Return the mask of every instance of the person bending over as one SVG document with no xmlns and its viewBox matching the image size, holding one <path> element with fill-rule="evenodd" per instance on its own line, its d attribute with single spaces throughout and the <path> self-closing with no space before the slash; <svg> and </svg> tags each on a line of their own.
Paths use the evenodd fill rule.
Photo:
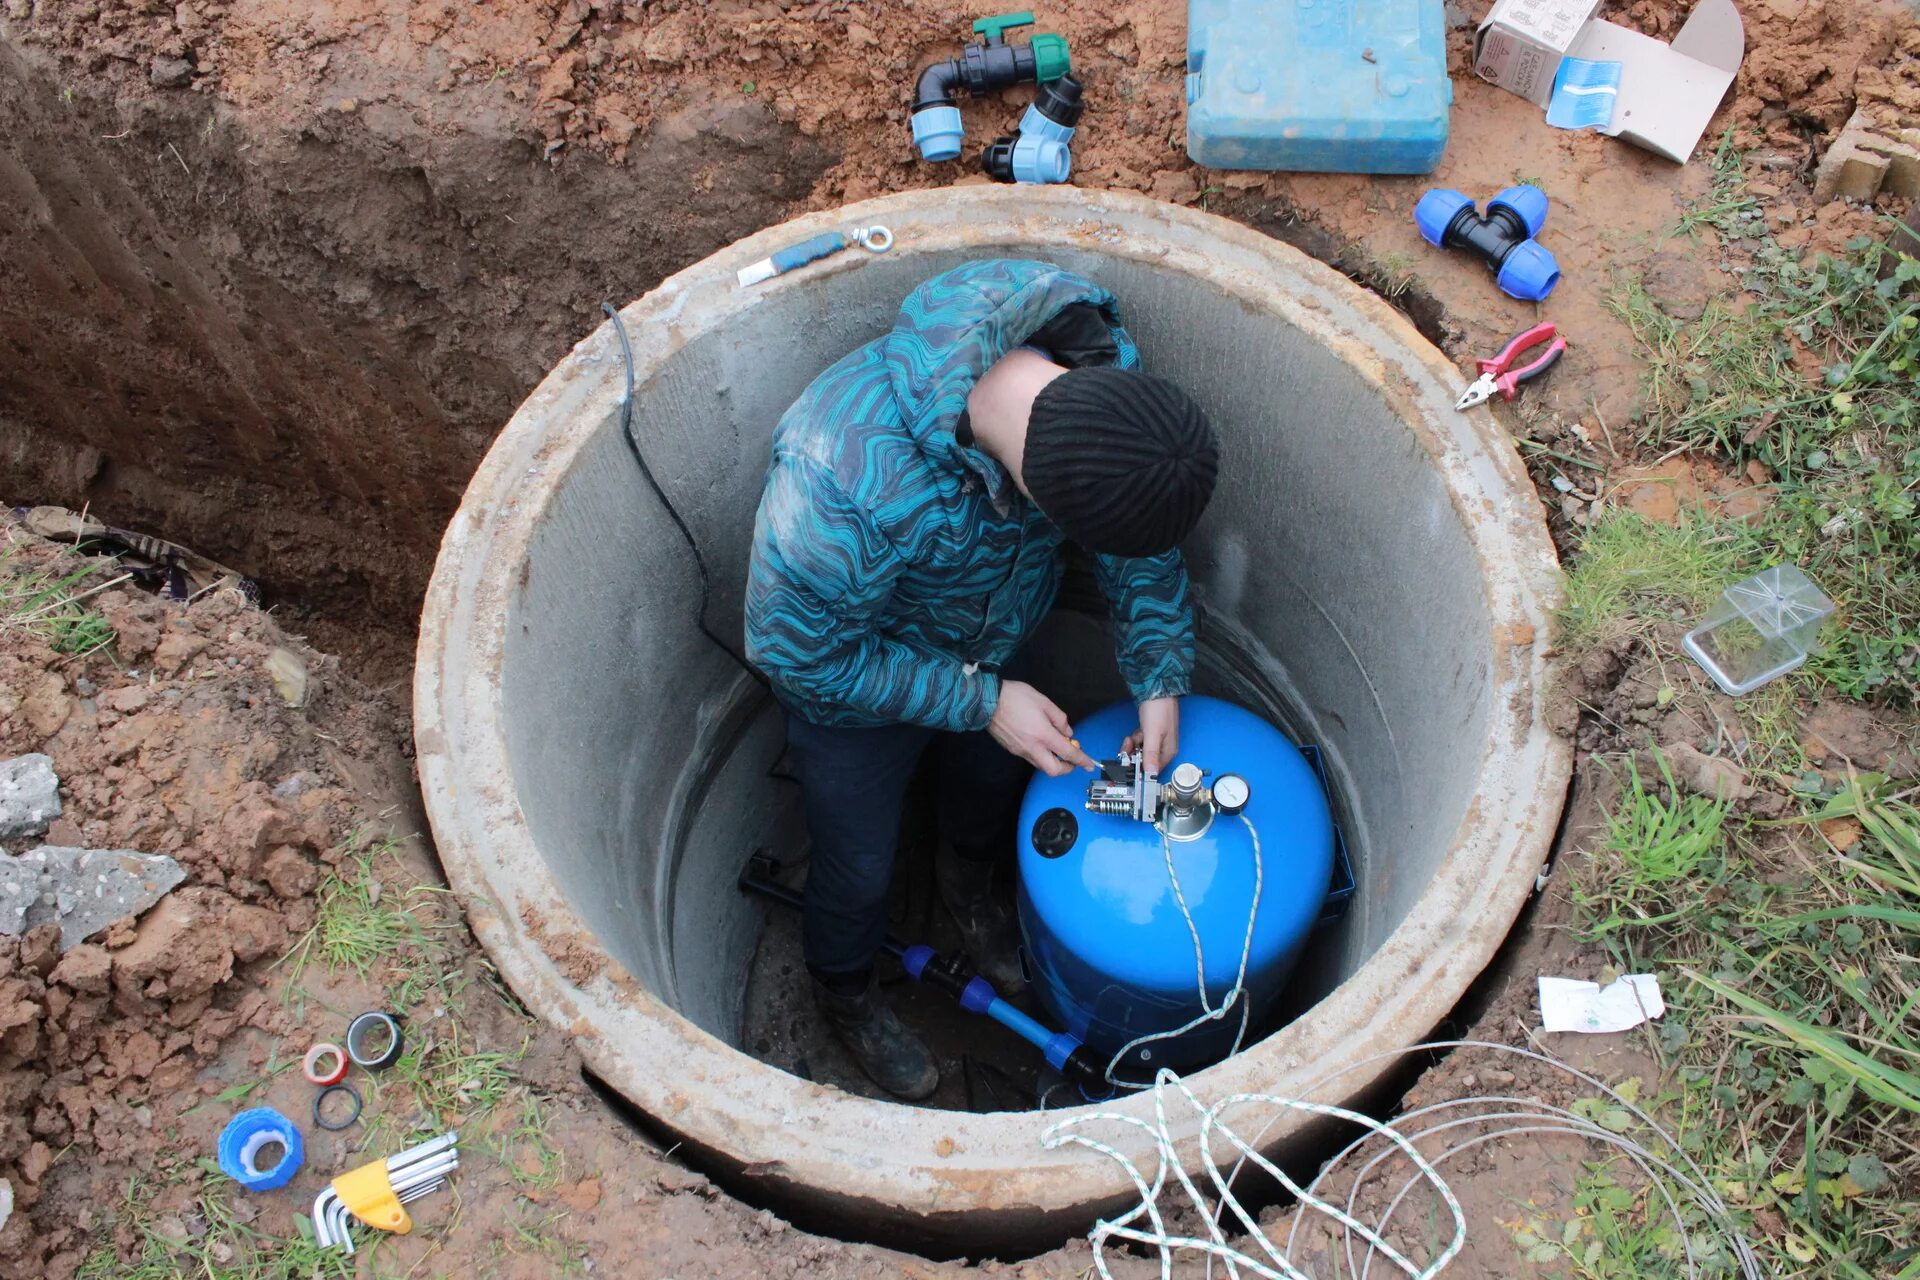
<svg viewBox="0 0 1920 1280">
<path fill-rule="evenodd" d="M 747 654 L 781 700 L 813 850 L 804 892 L 803 949 L 819 1011 L 877 1085 L 909 1100 L 929 1096 L 940 1079 L 931 1053 L 878 997 L 874 963 L 881 946 L 905 792 L 919 758 L 935 752 L 941 847 L 935 878 L 977 967 L 1006 996 L 1021 989 L 1016 918 L 992 889 L 995 865 L 1007 855 L 1030 767 L 1055 775 L 1094 766 L 1058 705 L 1020 677 L 1022 648 L 1054 602 L 1068 540 L 1091 552 L 1098 584 L 1111 604 L 1119 668 L 1139 708 L 1138 729 L 1125 744 L 1158 771 L 1178 750 L 1178 697 L 1188 692 L 1194 663 L 1194 618 L 1179 543 L 1198 522 L 1214 488 L 1218 447 L 1205 413 L 1172 382 L 1144 372 L 1111 293 L 1046 261 L 992 260 L 967 263 L 927 281 L 906 298 L 891 332 L 847 355 L 818 376 L 780 419 L 754 530 L 746 603 Z"/>
</svg>

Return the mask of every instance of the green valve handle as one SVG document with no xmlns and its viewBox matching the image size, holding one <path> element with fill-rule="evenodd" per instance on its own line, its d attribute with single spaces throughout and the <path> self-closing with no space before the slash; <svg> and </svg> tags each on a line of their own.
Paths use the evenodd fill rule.
<svg viewBox="0 0 1920 1280">
<path fill-rule="evenodd" d="M 1004 41 L 1004 31 L 1011 28 L 1033 25 L 1035 21 L 1032 11 L 1021 11 L 976 20 L 971 28 L 974 33 L 985 35 L 989 41 Z"/>
</svg>

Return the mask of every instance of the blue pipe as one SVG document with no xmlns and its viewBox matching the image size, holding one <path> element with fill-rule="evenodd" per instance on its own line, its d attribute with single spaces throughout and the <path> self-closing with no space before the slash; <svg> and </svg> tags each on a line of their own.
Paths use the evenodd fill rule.
<svg viewBox="0 0 1920 1280">
<path fill-rule="evenodd" d="M 903 944 L 889 934 L 883 940 L 883 949 L 898 958 L 909 978 L 953 996 L 966 1011 L 990 1017 L 1039 1049 L 1049 1065 L 1080 1087 L 1084 1097 L 1106 1096 L 1111 1088 L 1104 1075 L 1104 1064 L 1096 1062 L 1079 1039 L 1067 1033 L 1052 1031 L 1002 998 L 988 980 L 970 972 L 971 966 L 962 959 L 948 959 L 926 944 Z M 795 909 L 803 908 L 800 894 L 770 879 L 764 872 L 771 865 L 756 854 L 742 870 L 738 882 L 740 888 Z"/>
</svg>

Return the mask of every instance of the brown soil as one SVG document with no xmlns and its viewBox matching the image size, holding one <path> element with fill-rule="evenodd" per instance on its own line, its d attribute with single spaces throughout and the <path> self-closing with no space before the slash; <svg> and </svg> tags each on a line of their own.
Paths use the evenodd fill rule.
<svg viewBox="0 0 1920 1280">
<path fill-rule="evenodd" d="M 883 1250 L 808 1237 L 732 1199 L 646 1144 L 589 1091 L 563 1035 L 539 1026 L 503 994 L 446 898 L 417 888 L 438 884 L 430 852 L 411 839 L 382 872 L 422 929 L 441 938 L 432 955 L 395 954 L 364 979 L 314 960 L 295 968 L 285 958 L 316 918 L 315 889 L 369 833 L 412 830 L 412 788 L 399 711 L 231 592 L 179 607 L 122 587 L 94 597 L 118 636 L 114 649 L 74 662 L 20 629 L 0 629 L 0 758 L 41 750 L 53 756 L 65 803 L 48 841 L 171 853 L 190 877 L 149 912 L 58 955 L 53 924 L 0 943 L 0 1171 L 15 1191 L 15 1212 L 0 1233 L 0 1275 L 66 1277 L 103 1244 L 134 1261 L 141 1238 L 121 1216 L 131 1178 L 149 1188 L 153 1229 L 188 1243 L 208 1234 L 198 1199 L 227 1180 L 201 1168 L 227 1119 L 242 1106 L 272 1106 L 296 1121 L 306 1138 L 305 1168 L 286 1192 L 236 1199 L 240 1219 L 270 1239 L 287 1239 L 328 1178 L 455 1125 L 463 1132 L 456 1191 L 414 1205 L 417 1231 L 381 1245 L 382 1265 L 417 1274 L 544 1277 L 569 1260 L 645 1262 L 645 1274 L 888 1277 L 940 1270 Z M 408 1016 L 407 1035 L 444 1056 L 525 1046 L 509 1100 L 483 1114 L 353 1070 L 367 1104 L 362 1124 L 331 1135 L 306 1122 L 315 1089 L 290 1068 L 313 1042 L 340 1039 L 353 1012 L 383 1006 L 397 967 L 431 958 L 439 972 Z M 310 670 L 309 702 L 296 711 L 276 694 L 266 660 L 275 647 L 290 647 Z M 6 522 L 0 535 L 28 567 L 51 565 L 61 552 Z M 520 1131 L 522 1095 L 535 1099 L 546 1117 L 544 1143 Z"/>
<path fill-rule="evenodd" d="M 0 388 L 0 482 L 12 496 L 109 509 L 118 524 L 168 535 L 257 577 L 330 647 L 382 681 L 403 676 L 413 617 L 437 537 L 483 447 L 529 387 L 596 319 L 602 297 L 627 298 L 729 240 L 792 212 L 895 189 L 981 179 L 963 167 L 917 163 L 904 124 L 915 71 L 964 36 L 965 18 L 933 5 L 664 0 L 642 7 L 576 0 L 498 7 L 423 3 L 73 5 L 11 0 L 0 25 L 0 199 L 17 211 L 0 228 L 0 338 L 12 355 Z M 1179 0 L 1135 0 L 1043 16 L 1070 39 L 1091 97 L 1076 149 L 1077 181 L 1217 208 L 1311 247 L 1364 278 L 1395 286 L 1464 359 L 1491 351 L 1533 315 L 1489 286 L 1480 264 L 1421 243 L 1409 217 L 1418 194 L 1439 183 L 1482 197 L 1519 177 L 1539 181 L 1555 201 L 1546 237 L 1565 273 L 1550 309 L 1576 350 L 1524 409 L 1623 427 L 1636 407 L 1639 371 L 1629 337 L 1605 304 L 1614 283 L 1652 262 L 1681 206 L 1706 190 L 1706 165 L 1676 167 L 1606 139 L 1545 129 L 1530 103 L 1461 74 L 1447 159 L 1431 179 L 1205 173 L 1185 159 L 1181 124 L 1185 13 Z M 1731 127 L 1776 223 L 1818 248 L 1871 228 L 1871 211 L 1807 205 L 1811 163 L 1861 93 L 1878 103 L 1909 101 L 1920 81 L 1914 29 L 1893 0 L 1775 0 L 1747 7 L 1748 59 L 1702 150 Z M 1683 296 L 1725 291 L 1711 236 L 1670 250 L 1665 288 Z M 1015 95 L 966 108 L 975 141 L 1010 128 L 1022 104 Z M 1683 4 L 1639 0 L 1624 17 L 1659 35 L 1675 31 Z M 1450 57 L 1465 66 L 1473 14 L 1454 18 Z"/>
<path fill-rule="evenodd" d="M 627 299 L 728 241 L 798 211 L 892 190 L 979 178 L 914 159 L 904 117 L 917 68 L 954 52 L 972 11 L 905 0 L 460 5 L 449 0 L 143 4 L 7 0 L 0 24 L 0 487 L 7 502 L 57 502 L 182 542 L 248 573 L 343 669 L 231 595 L 179 609 L 120 588 L 100 598 L 119 635 L 119 661 L 69 662 L 15 633 L 0 635 L 0 754 L 49 749 L 68 788 L 61 839 L 174 853 L 192 878 L 165 906 L 58 961 L 45 936 L 0 945 L 0 1166 L 20 1204 L 0 1238 L 0 1272 L 64 1275 L 98 1242 L 136 1243 L 116 1214 L 130 1175 L 172 1184 L 159 1208 L 191 1236 L 200 1157 L 233 1105 L 208 1100 L 290 1058 L 380 993 L 349 974 L 310 969 L 285 1001 L 275 959 L 313 920 L 314 891 L 358 828 L 414 830 L 402 699 L 415 615 L 440 530 L 488 441 L 539 377 L 594 324 L 601 298 Z M 1549 307 L 1574 349 L 1511 413 L 1515 429 L 1594 462 L 1621 502 L 1738 501 L 1749 479 L 1637 456 L 1640 357 L 1607 298 L 1628 277 L 1683 322 L 1723 295 L 1739 246 L 1667 237 L 1680 210 L 1709 190 L 1706 153 L 1730 129 L 1770 228 L 1809 254 L 1873 229 L 1876 210 L 1810 202 L 1812 164 L 1855 107 L 1911 117 L 1920 83 L 1920 34 L 1893 0 L 1756 0 L 1746 5 L 1748 60 L 1692 165 L 1676 167 L 1605 139 L 1548 130 L 1531 104 L 1459 74 L 1450 151 L 1429 179 L 1210 173 L 1186 161 L 1181 130 L 1184 5 L 1177 0 L 1123 0 L 1041 16 L 1068 37 L 1091 86 L 1074 180 L 1212 208 L 1301 245 L 1394 297 L 1466 367 L 1536 315 L 1493 289 L 1478 263 L 1429 249 L 1412 230 L 1411 206 L 1433 184 L 1483 197 L 1514 180 L 1539 181 L 1555 203 L 1544 237 L 1566 274 Z M 648 1147 L 583 1090 L 569 1050 L 497 994 L 484 961 L 457 930 L 448 966 L 468 980 L 444 1007 L 486 1045 L 532 1040 L 523 1083 L 548 1105 L 561 1174 L 534 1179 L 506 1119 L 476 1142 L 453 1197 L 420 1205 L 423 1230 L 384 1255 L 423 1274 L 550 1275 L 558 1264 L 519 1233 L 626 1274 L 917 1275 L 950 1268 L 807 1236 L 737 1203 Z M 1582 751 L 1631 749 L 1648 738 L 1715 754 L 1740 718 L 1706 687 L 1661 702 L 1662 672 L 1625 644 L 1574 673 Z M 1515 1197 L 1564 1179 L 1578 1157 L 1521 1152 L 1477 1160 L 1460 1178 L 1481 1229 L 1459 1276 L 1512 1274 L 1499 1221 Z M 1492 1002 L 1471 1034 L 1515 1040 L 1532 1024 L 1532 974 L 1596 975 L 1597 959 L 1539 928 L 1487 984 Z M 1807 754 L 1825 766 L 1917 771 L 1909 734 L 1856 707 L 1819 707 L 1805 726 Z M 281 643 L 308 662 L 315 696 L 297 712 L 277 699 L 262 662 Z M 1634 0 L 1615 18 L 1669 38 L 1688 8 L 1682 0 Z M 1462 1055 L 1426 1079 L 1416 1098 L 1485 1086 L 1487 1066 Z M 1604 1075 L 1642 1071 L 1631 1035 L 1580 1044 Z M 1011 126 L 1022 104 L 1017 93 L 965 111 L 975 144 Z M 395 893 L 436 881 L 430 853 L 414 843 L 387 874 Z M 1078 1276 L 1089 1261 L 1080 1242 L 1009 1271 Z M 330 1140 L 309 1151 L 310 1171 L 335 1172 L 375 1153 Z M 303 1109 L 307 1085 L 283 1073 L 247 1099 Z M 260 1230 L 286 1234 L 298 1196 L 256 1201 Z M 368 1109 L 401 1129 L 415 1121 L 398 1089 Z M 1463 67 L 1476 9 L 1451 20 L 1452 65 Z M 1551 510 L 1581 509 L 1543 483 Z"/>
</svg>

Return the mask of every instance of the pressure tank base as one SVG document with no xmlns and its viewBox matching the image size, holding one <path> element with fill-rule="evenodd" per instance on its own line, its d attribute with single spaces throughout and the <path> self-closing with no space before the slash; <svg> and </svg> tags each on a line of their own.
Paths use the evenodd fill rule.
<svg viewBox="0 0 1920 1280">
<path fill-rule="evenodd" d="M 705 630 L 737 638 L 746 559 L 774 421 L 820 369 L 891 327 L 903 296 L 927 277 L 975 256 L 1046 257 L 1113 289 L 1149 368 L 1177 380 L 1207 408 L 1221 436 L 1222 475 L 1211 509 L 1185 548 L 1203 615 L 1198 690 L 1250 708 L 1323 751 L 1359 884 L 1348 917 L 1296 970 L 1314 1002 L 1270 1036 L 1188 1079 L 1199 1095 L 1304 1091 L 1325 1072 L 1419 1040 L 1449 1012 L 1512 927 L 1546 858 L 1565 790 L 1570 747 L 1546 723 L 1557 565 L 1532 485 L 1496 416 L 1453 412 L 1461 374 L 1389 305 L 1287 246 L 1222 218 L 1129 195 L 1056 187 L 982 185 L 904 193 L 798 219 L 719 250 L 623 308 L 634 351 L 637 441 L 704 553 L 712 580 Z M 744 978 L 765 914 L 734 882 L 754 847 L 796 857 L 805 843 L 793 786 L 778 777 L 782 716 L 758 684 L 699 626 L 700 575 L 670 516 L 648 489 L 618 428 L 623 362 L 612 327 L 602 324 L 559 363 L 504 428 L 448 528 L 423 613 L 413 704 L 419 768 L 433 836 L 474 931 L 526 1006 L 572 1036 L 589 1068 L 728 1188 L 810 1227 L 930 1251 L 1005 1254 L 1054 1245 L 1135 1197 L 1112 1161 L 1040 1142 L 1057 1113 L 946 1113 L 844 1094 L 757 1061 L 740 1046 Z M 1100 601 L 1071 583 L 1042 638 L 1043 684 L 1071 709 L 1090 710 L 1117 697 Z M 746 289 L 737 270 L 819 233 L 877 224 L 896 233 L 888 254 L 842 253 Z M 1334 1098 L 1355 1095 L 1387 1068 L 1382 1061 L 1347 1075 Z M 1140 1136 L 1118 1126 L 1105 1138 L 1144 1163 L 1152 1158 Z M 1284 1148 L 1298 1132 L 1280 1123 L 1263 1142 Z M 1146 1119 L 1149 1098 L 1109 1104 Z"/>
</svg>

